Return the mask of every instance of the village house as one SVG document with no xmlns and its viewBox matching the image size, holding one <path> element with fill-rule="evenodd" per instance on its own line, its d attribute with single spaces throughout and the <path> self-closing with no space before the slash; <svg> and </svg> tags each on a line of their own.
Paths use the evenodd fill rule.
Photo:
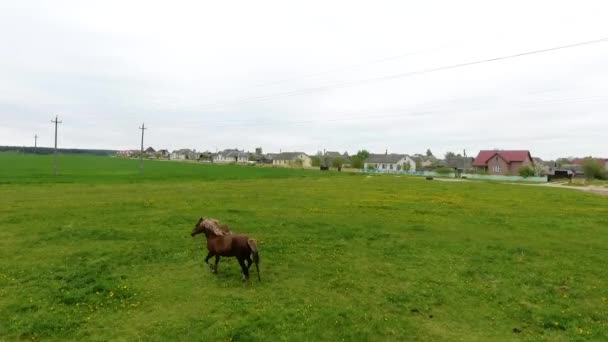
<svg viewBox="0 0 608 342">
<path fill-rule="evenodd" d="M 403 154 L 390 154 L 387 153 L 383 154 L 370 154 L 366 160 L 364 164 L 364 169 L 367 170 L 371 169 L 375 169 L 379 171 L 388 173 L 402 171 L 409 171 L 413 172 L 416 171 L 416 163 L 410 156 Z"/>
<path fill-rule="evenodd" d="M 439 163 L 439 160 L 433 156 L 429 156 L 421 154 L 416 154 L 410 157 L 416 162 L 420 169 L 432 169 L 435 164 Z"/>
<path fill-rule="evenodd" d="M 139 153 L 139 150 L 124 150 L 116 152 L 116 156 L 121 157 L 131 157 Z"/>
<path fill-rule="evenodd" d="M 248 154 L 243 151 L 239 151 L 238 149 L 227 149 L 221 152 L 220 152 L 213 156 L 212 161 L 214 163 L 246 163 L 250 160 Z"/>
<path fill-rule="evenodd" d="M 273 154 L 249 153 L 249 160 L 259 164 L 272 164 Z"/>
<path fill-rule="evenodd" d="M 170 155 L 169 151 L 165 149 L 162 149 L 158 151 L 157 152 L 160 158 L 168 159 L 170 156 Z"/>
<path fill-rule="evenodd" d="M 596 161 L 601 165 L 604 170 L 608 171 L 608 158 L 593 158 L 589 157 L 587 158 L 575 158 L 572 162 L 572 164 L 581 166 L 584 165 L 584 164 L 587 159 L 592 159 Z"/>
<path fill-rule="evenodd" d="M 182 149 L 178 150 L 174 150 L 170 155 L 170 160 L 194 160 L 198 159 L 197 155 L 196 155 L 195 151 L 188 149 Z"/>
<path fill-rule="evenodd" d="M 280 153 L 266 153 L 263 160 L 264 163 L 273 164 L 276 157 L 280 155 Z"/>
<path fill-rule="evenodd" d="M 273 165 L 288 166 L 293 166 L 312 167 L 312 161 L 309 156 L 302 152 L 283 152 L 273 156 L 272 163 Z"/>
<path fill-rule="evenodd" d="M 350 162 L 350 158 L 347 152 L 345 152 L 342 154 L 336 151 L 326 151 L 325 153 L 321 155 L 321 162 L 322 166 L 332 167 L 333 165 L 334 160 L 339 159 L 341 159 L 344 164 L 348 164 Z"/>
<path fill-rule="evenodd" d="M 440 167 L 444 167 L 452 169 L 457 173 L 463 173 L 468 171 L 472 169 L 472 167 L 475 158 L 465 157 L 459 155 L 457 156 L 448 157 L 444 160 L 440 160 L 438 164 Z"/>
<path fill-rule="evenodd" d="M 483 170 L 493 175 L 519 175 L 519 169 L 526 166 L 534 167 L 534 162 L 529 151 L 527 150 L 481 150 L 473 162 L 473 166 L 479 170 Z"/>
</svg>

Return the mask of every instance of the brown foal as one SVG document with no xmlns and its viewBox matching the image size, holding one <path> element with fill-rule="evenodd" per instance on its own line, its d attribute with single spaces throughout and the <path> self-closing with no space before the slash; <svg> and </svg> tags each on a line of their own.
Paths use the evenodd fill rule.
<svg viewBox="0 0 608 342">
<path fill-rule="evenodd" d="M 215 256 L 215 262 L 214 266 L 210 265 L 213 272 L 217 273 L 220 256 L 227 257 L 236 257 L 243 272 L 243 280 L 249 279 L 249 269 L 252 263 L 255 263 L 259 281 L 261 281 L 259 273 L 259 257 L 256 240 L 252 239 L 245 235 L 237 234 L 233 234 L 229 227 L 221 224 L 216 219 L 206 219 L 200 218 L 190 235 L 194 237 L 196 234 L 204 233 L 206 237 L 207 243 L 208 254 L 204 261 L 207 263 L 211 257 Z"/>
</svg>

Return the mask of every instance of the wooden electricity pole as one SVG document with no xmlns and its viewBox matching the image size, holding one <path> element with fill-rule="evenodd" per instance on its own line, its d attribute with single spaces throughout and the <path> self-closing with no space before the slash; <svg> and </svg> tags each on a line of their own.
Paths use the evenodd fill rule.
<svg viewBox="0 0 608 342">
<path fill-rule="evenodd" d="M 35 138 L 35 147 L 34 145 L 35 149 L 35 153 L 37 150 L 37 139 L 38 137 L 36 133 Z"/>
<path fill-rule="evenodd" d="M 58 120 L 58 116 L 56 116 L 55 120 L 50 121 L 55 124 L 55 131 L 54 150 L 54 158 L 53 169 L 53 173 L 56 177 L 57 173 L 57 136 L 58 124 L 63 122 Z"/>
<path fill-rule="evenodd" d="M 143 122 L 141 127 L 138 128 L 142 131 L 141 134 L 141 142 L 140 161 L 140 174 L 143 175 L 143 162 L 144 144 L 144 131 L 148 128 L 146 128 L 144 123 Z"/>
</svg>

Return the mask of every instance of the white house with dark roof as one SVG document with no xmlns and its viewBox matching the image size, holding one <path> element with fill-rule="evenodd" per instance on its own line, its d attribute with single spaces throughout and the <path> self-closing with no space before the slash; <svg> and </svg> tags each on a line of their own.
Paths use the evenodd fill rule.
<svg viewBox="0 0 608 342">
<path fill-rule="evenodd" d="M 170 155 L 170 160 L 193 160 L 198 159 L 196 155 L 195 151 L 188 149 L 181 149 L 179 150 L 174 150 Z"/>
<path fill-rule="evenodd" d="M 283 152 L 273 156 L 272 163 L 273 165 L 288 166 L 298 166 L 299 162 L 304 167 L 312 167 L 312 161 L 309 156 L 302 152 Z"/>
<path fill-rule="evenodd" d="M 227 149 L 215 155 L 212 159 L 213 163 L 247 163 L 249 160 L 249 155 L 243 151 L 239 151 L 238 149 Z"/>
<path fill-rule="evenodd" d="M 414 160 L 407 155 L 401 154 L 370 154 L 366 160 L 364 164 L 364 170 L 373 169 L 377 170 L 380 172 L 385 172 L 387 173 L 403 171 L 416 171 L 416 164 Z M 404 166 L 406 164 L 410 165 L 408 170 L 408 166 Z"/>
</svg>

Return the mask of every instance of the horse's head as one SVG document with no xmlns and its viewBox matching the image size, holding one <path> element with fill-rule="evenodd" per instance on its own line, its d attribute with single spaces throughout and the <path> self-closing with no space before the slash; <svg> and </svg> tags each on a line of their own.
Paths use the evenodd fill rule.
<svg viewBox="0 0 608 342">
<path fill-rule="evenodd" d="M 191 236 L 193 237 L 198 234 L 202 233 L 205 231 L 205 227 L 203 225 L 204 220 L 202 216 L 195 225 L 192 231 Z"/>
<path fill-rule="evenodd" d="M 219 221 L 215 219 L 207 219 L 201 217 L 198 221 L 193 230 L 191 234 L 193 237 L 198 234 L 203 233 L 207 236 L 209 234 L 217 236 L 221 236 L 231 234 L 230 228 L 225 225 L 220 225 Z"/>
</svg>

